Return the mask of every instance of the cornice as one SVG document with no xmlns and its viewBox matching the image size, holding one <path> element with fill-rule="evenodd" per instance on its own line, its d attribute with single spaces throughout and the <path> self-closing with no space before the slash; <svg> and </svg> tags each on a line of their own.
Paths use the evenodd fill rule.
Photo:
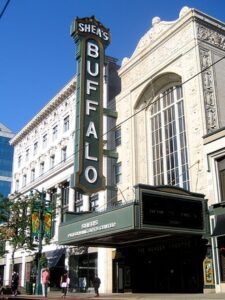
<svg viewBox="0 0 225 300">
<path fill-rule="evenodd" d="M 73 77 L 71 81 L 67 83 L 65 87 L 58 92 L 58 94 L 51 99 L 48 103 L 38 114 L 34 116 L 32 120 L 23 127 L 23 129 L 10 140 L 10 144 L 14 146 L 18 143 L 30 132 L 39 124 L 57 107 L 69 96 L 73 93 L 75 93 L 76 85 L 76 77 Z"/>
</svg>

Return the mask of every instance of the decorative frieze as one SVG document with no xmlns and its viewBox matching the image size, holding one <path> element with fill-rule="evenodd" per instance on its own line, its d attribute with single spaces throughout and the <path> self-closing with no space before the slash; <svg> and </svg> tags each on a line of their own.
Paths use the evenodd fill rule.
<svg viewBox="0 0 225 300">
<path fill-rule="evenodd" d="M 225 48 L 225 35 L 220 33 L 219 32 L 212 29 L 206 27 L 200 24 L 198 24 L 197 33 L 197 38 L 206 42 L 207 42 L 212 45 L 222 49 L 224 50 Z"/>
<path fill-rule="evenodd" d="M 203 89 L 204 100 L 206 117 L 206 122 L 207 132 L 209 133 L 213 131 L 218 128 L 218 117 L 217 112 L 216 101 L 214 83 L 212 64 L 212 62 L 210 50 L 201 48 L 200 51 L 200 61 L 202 73 Z"/>
</svg>

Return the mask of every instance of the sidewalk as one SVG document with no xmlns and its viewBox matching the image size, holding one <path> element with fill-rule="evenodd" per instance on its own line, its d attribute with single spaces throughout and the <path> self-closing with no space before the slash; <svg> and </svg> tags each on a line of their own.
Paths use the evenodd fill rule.
<svg viewBox="0 0 225 300">
<path fill-rule="evenodd" d="M 117 294 L 116 292 L 112 294 L 100 294 L 99 299 L 106 300 L 163 300 L 200 300 L 204 299 L 206 300 L 221 299 L 225 299 L 225 294 L 214 294 L 216 293 L 208 294 L 141 294 L 121 293 Z M 67 300 L 85 300 L 96 299 L 94 293 L 68 293 L 66 297 Z M 16 298 L 19 300 L 23 300 L 34 299 L 32 300 L 45 299 L 40 295 L 32 295 L 22 294 L 16 297 L 13 297 L 9 295 L 6 295 L 2 298 L 0 295 L 0 299 L 13 300 Z M 48 299 L 62 300 L 61 292 L 52 292 L 48 293 Z"/>
</svg>

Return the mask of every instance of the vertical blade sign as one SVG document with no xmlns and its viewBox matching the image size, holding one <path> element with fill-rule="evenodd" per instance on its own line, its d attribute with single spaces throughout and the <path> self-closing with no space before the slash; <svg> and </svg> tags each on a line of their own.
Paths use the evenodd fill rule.
<svg viewBox="0 0 225 300">
<path fill-rule="evenodd" d="M 77 19 L 72 23 L 71 34 L 76 44 L 77 75 L 76 114 L 75 152 L 75 161 L 74 165 L 75 181 L 75 187 L 84 193 L 89 194 L 95 193 L 105 188 L 105 179 L 103 175 L 103 135 L 103 79 L 104 57 L 104 51 L 110 40 L 110 35 L 109 30 L 104 27 L 95 17 Z"/>
</svg>

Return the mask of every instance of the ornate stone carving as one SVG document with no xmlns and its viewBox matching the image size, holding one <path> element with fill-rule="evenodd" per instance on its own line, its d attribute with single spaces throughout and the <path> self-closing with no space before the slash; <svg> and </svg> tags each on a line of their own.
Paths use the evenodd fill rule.
<svg viewBox="0 0 225 300">
<path fill-rule="evenodd" d="M 36 167 L 37 162 L 36 161 L 32 161 L 30 164 L 30 168 L 32 169 Z"/>
<path fill-rule="evenodd" d="M 155 41 L 161 34 L 169 29 L 175 22 L 169 22 L 161 21 L 159 17 L 154 17 L 152 20 L 152 27 L 140 40 L 132 56 L 132 57 L 143 51 L 143 49 L 144 49 L 150 45 L 150 43 Z"/>
<path fill-rule="evenodd" d="M 68 136 L 67 138 L 63 138 L 59 143 L 60 147 L 63 148 L 68 145 L 69 140 Z"/>
<path fill-rule="evenodd" d="M 222 34 L 216 31 L 209 28 L 206 28 L 205 26 L 198 24 L 197 34 L 197 38 L 201 40 L 205 41 L 213 45 L 214 46 L 218 47 L 222 49 L 225 49 L 225 36 Z"/>
<path fill-rule="evenodd" d="M 57 147 L 51 147 L 48 151 L 48 153 L 50 156 L 55 155 L 55 154 Z"/>
<path fill-rule="evenodd" d="M 45 158 L 46 158 L 46 154 L 43 154 L 39 156 L 38 159 L 40 162 L 44 162 Z"/>
<path fill-rule="evenodd" d="M 167 22 L 169 21 L 161 21 L 160 17 L 157 16 L 152 19 L 152 26 L 145 34 L 140 40 L 131 58 L 135 56 L 140 53 L 151 44 L 158 40 L 158 39 L 162 34 L 170 29 L 176 22 L 190 11 L 190 7 L 184 6 L 181 10 L 179 15 L 179 19 L 178 20 Z M 122 62 L 122 66 L 129 62 L 130 58 L 125 57 Z"/>
<path fill-rule="evenodd" d="M 22 170 L 22 174 L 26 174 L 28 170 L 27 167 L 24 167 Z"/>
<path fill-rule="evenodd" d="M 17 174 L 16 172 L 14 176 L 15 180 L 19 180 L 20 178 L 20 173 L 18 171 Z"/>
<path fill-rule="evenodd" d="M 206 49 L 200 49 L 200 61 L 202 73 L 203 89 L 205 107 L 207 132 L 209 133 L 216 129 L 218 129 L 218 121 L 216 103 L 215 91 L 214 86 L 213 71 L 211 66 L 212 62 L 210 51 Z"/>
</svg>

